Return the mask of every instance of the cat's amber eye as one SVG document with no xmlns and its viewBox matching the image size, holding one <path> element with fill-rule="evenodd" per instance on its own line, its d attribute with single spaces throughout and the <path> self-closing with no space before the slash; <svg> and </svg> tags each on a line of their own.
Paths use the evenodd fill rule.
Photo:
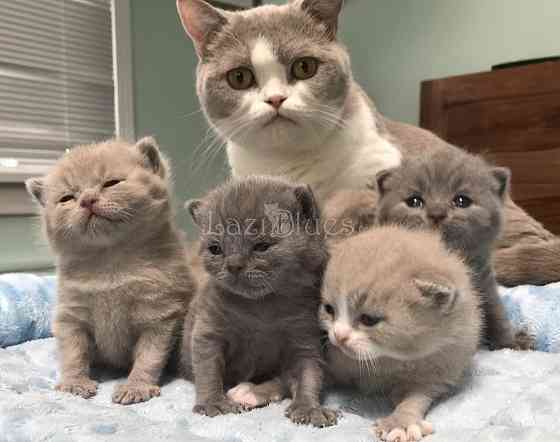
<svg viewBox="0 0 560 442">
<path fill-rule="evenodd" d="M 423 199 L 420 196 L 414 195 L 405 200 L 405 204 L 406 203 L 408 207 L 415 208 L 419 209 L 424 207 L 425 203 Z"/>
<path fill-rule="evenodd" d="M 319 63 L 317 59 L 310 57 L 305 57 L 296 60 L 292 65 L 291 70 L 292 76 L 299 80 L 305 80 L 313 77 L 317 72 Z"/>
<path fill-rule="evenodd" d="M 454 197 L 453 202 L 454 206 L 458 208 L 467 208 L 471 206 L 473 202 L 471 198 L 465 195 L 459 194 Z"/>
<path fill-rule="evenodd" d="M 334 316 L 335 312 L 334 307 L 332 305 L 328 304 L 324 304 L 323 309 L 324 307 L 325 312 L 331 316 Z"/>
<path fill-rule="evenodd" d="M 241 67 L 230 70 L 227 74 L 227 80 L 230 87 L 236 90 L 245 90 L 251 88 L 255 83 L 255 78 L 253 72 L 249 68 Z"/>
<path fill-rule="evenodd" d="M 372 327 L 379 323 L 382 319 L 382 318 L 365 314 L 362 314 L 359 319 L 359 322 L 363 325 L 367 327 Z"/>
<path fill-rule="evenodd" d="M 256 244 L 255 244 L 253 248 L 254 251 L 259 252 L 265 252 L 271 248 L 272 244 L 265 242 L 260 242 Z"/>
<path fill-rule="evenodd" d="M 67 195 L 65 195 L 59 199 L 59 203 L 65 203 L 69 201 L 74 200 L 74 196 L 69 194 Z"/>
<path fill-rule="evenodd" d="M 213 255 L 222 255 L 223 253 L 222 248 L 217 244 L 213 244 L 208 247 L 209 252 Z"/>
<path fill-rule="evenodd" d="M 114 186 L 120 183 L 123 180 L 114 179 L 112 180 L 107 181 L 103 184 L 103 188 L 106 188 Z"/>
</svg>

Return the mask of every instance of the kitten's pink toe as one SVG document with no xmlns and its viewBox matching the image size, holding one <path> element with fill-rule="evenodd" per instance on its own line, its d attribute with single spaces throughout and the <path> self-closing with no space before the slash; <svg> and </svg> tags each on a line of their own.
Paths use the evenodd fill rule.
<svg viewBox="0 0 560 442">
<path fill-rule="evenodd" d="M 412 441 L 416 442 L 421 440 L 423 436 L 422 431 L 419 425 L 414 424 L 408 427 L 406 432 L 407 438 L 408 441 Z"/>
<path fill-rule="evenodd" d="M 227 397 L 231 400 L 248 408 L 254 408 L 260 406 L 259 400 L 253 392 L 253 388 L 255 387 L 255 384 L 247 382 L 246 383 L 242 383 L 231 389 L 227 392 Z"/>
<path fill-rule="evenodd" d="M 407 442 L 408 440 L 407 435 L 404 429 L 399 428 L 395 428 L 389 432 L 385 438 L 386 442 Z"/>
</svg>

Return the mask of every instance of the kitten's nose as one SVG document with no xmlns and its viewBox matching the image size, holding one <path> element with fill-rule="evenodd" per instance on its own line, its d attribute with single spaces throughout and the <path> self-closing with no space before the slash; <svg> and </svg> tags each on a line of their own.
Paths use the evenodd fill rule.
<svg viewBox="0 0 560 442">
<path fill-rule="evenodd" d="M 334 336 L 337 342 L 338 343 L 343 344 L 347 342 L 350 336 L 350 329 L 346 327 L 339 327 L 335 326 L 334 332 Z"/>
<path fill-rule="evenodd" d="M 437 225 L 441 223 L 447 216 L 446 212 L 442 211 L 436 211 L 438 212 L 433 212 L 428 215 L 432 222 Z"/>
<path fill-rule="evenodd" d="M 226 266 L 228 271 L 233 274 L 237 274 L 238 273 L 243 269 L 244 265 L 242 258 L 239 256 L 234 256 L 236 255 L 232 256 L 231 256 L 226 259 Z"/>
<path fill-rule="evenodd" d="M 280 95 L 276 95 L 269 97 L 266 101 L 267 104 L 269 104 L 273 107 L 278 110 L 282 105 L 285 100 L 286 102 L 287 97 Z"/>
<path fill-rule="evenodd" d="M 91 209 L 98 200 L 96 197 L 90 196 L 84 196 L 80 201 L 80 207 L 85 208 Z"/>
</svg>

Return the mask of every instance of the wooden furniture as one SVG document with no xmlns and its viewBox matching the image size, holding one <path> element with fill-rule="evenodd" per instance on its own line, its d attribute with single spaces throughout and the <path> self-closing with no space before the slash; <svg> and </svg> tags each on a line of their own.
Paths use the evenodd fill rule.
<svg viewBox="0 0 560 442">
<path fill-rule="evenodd" d="M 495 164 L 509 167 L 512 171 L 512 192 L 514 200 L 555 234 L 560 234 L 560 61 L 539 64 L 428 81 L 423 81 L 421 89 L 421 126 L 434 132 L 451 143 L 483 155 Z"/>
</svg>

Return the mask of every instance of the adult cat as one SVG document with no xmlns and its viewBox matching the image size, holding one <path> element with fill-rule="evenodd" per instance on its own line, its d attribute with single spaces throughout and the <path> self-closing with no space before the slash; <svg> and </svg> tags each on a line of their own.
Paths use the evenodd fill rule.
<svg viewBox="0 0 560 442">
<path fill-rule="evenodd" d="M 446 149 L 450 145 L 430 132 L 383 117 L 353 78 L 348 52 L 336 39 L 337 23 L 343 0 L 293 0 L 282 6 L 267 5 L 245 11 L 233 12 L 217 9 L 202 0 L 177 0 L 178 11 L 187 34 L 191 37 L 200 60 L 197 73 L 197 92 L 204 112 L 211 125 L 227 143 L 228 160 L 234 177 L 256 174 L 283 175 L 294 181 L 311 185 L 321 203 L 335 191 L 348 188 L 365 188 L 369 178 L 381 170 L 399 165 L 402 159 L 427 150 Z M 505 207 L 505 228 L 495 254 L 495 266 L 499 283 L 509 285 L 524 283 L 542 284 L 560 279 L 560 241 L 520 208 L 508 196 Z"/>
</svg>

